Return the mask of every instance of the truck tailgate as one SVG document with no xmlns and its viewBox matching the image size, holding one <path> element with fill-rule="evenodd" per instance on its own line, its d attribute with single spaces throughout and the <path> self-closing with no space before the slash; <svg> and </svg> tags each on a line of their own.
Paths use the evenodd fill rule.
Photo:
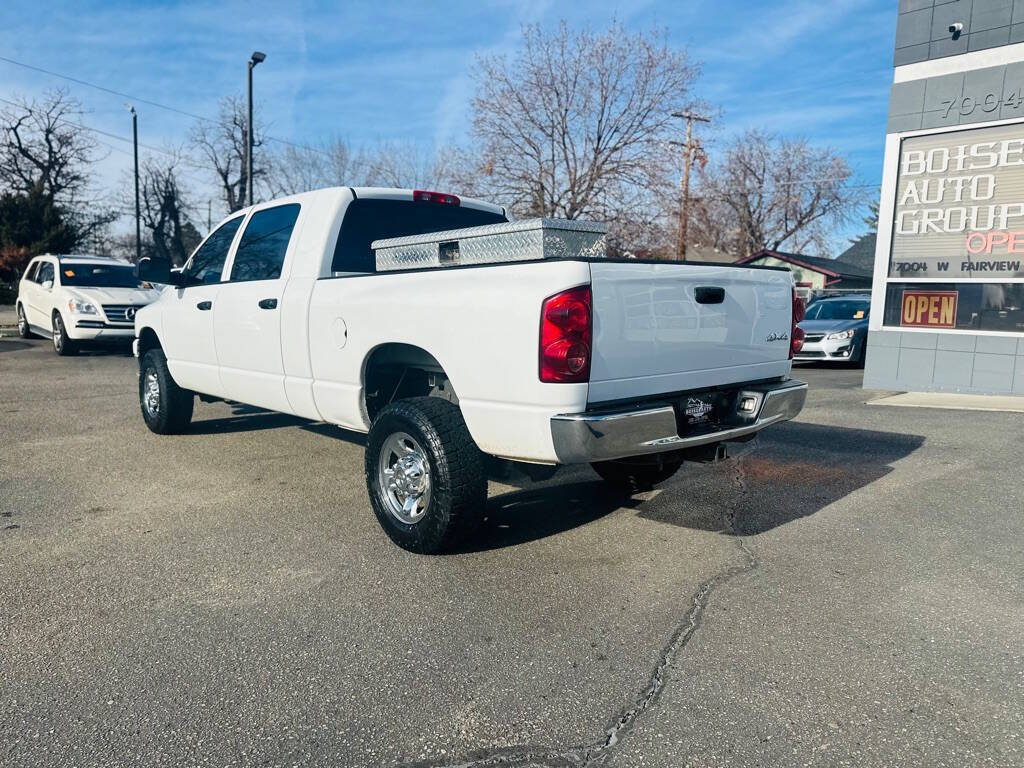
<svg viewBox="0 0 1024 768">
<path fill-rule="evenodd" d="M 609 262 L 590 262 L 594 315 L 594 343 L 588 401 L 594 403 L 706 388 L 788 375 L 792 303 L 792 277 L 788 271 L 679 263 Z"/>
</svg>

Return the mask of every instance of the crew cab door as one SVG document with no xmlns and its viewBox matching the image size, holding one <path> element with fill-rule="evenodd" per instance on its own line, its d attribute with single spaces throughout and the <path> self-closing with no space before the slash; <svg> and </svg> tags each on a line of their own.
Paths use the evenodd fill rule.
<svg viewBox="0 0 1024 768">
<path fill-rule="evenodd" d="M 214 309 L 218 301 L 223 269 L 233 242 L 244 217 L 240 215 L 223 223 L 197 249 L 183 270 L 186 286 L 177 289 L 162 302 L 162 340 L 170 371 L 179 386 L 206 394 L 224 396 L 219 376 L 214 334 Z"/>
<path fill-rule="evenodd" d="M 281 340 L 281 305 L 287 276 L 285 272 L 289 247 L 300 209 L 300 204 L 285 204 L 263 208 L 252 213 L 245 226 L 231 262 L 228 280 L 221 285 L 214 316 L 214 331 L 221 382 L 227 397 L 241 402 L 282 412 L 292 412 L 286 395 Z"/>
</svg>

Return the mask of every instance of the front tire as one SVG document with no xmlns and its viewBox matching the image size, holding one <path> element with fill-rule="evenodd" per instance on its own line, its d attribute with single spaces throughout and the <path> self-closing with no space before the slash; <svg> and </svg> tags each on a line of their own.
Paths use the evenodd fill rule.
<svg viewBox="0 0 1024 768">
<path fill-rule="evenodd" d="M 145 423 L 151 431 L 157 434 L 180 434 L 186 430 L 192 418 L 194 406 L 194 393 L 178 386 L 171 376 L 164 353 L 159 349 L 150 349 L 143 357 L 140 365 L 139 388 L 140 406 Z"/>
<path fill-rule="evenodd" d="M 52 319 L 52 338 L 54 350 L 58 356 L 71 356 L 76 355 L 78 351 L 78 344 L 68 336 L 64 322 L 59 312 L 54 312 Z"/>
<path fill-rule="evenodd" d="M 860 344 L 855 357 L 851 364 L 853 368 L 862 369 L 865 367 L 867 347 L 867 337 Z"/>
<path fill-rule="evenodd" d="M 619 491 L 631 494 L 636 492 L 649 490 L 673 476 L 682 465 L 683 460 L 674 458 L 657 458 L 649 462 L 638 462 L 628 459 L 592 463 L 591 466 L 604 481 Z"/>
<path fill-rule="evenodd" d="M 471 437 L 457 406 L 441 398 L 420 397 L 395 402 L 385 406 L 375 418 L 369 433 L 365 457 L 366 482 L 372 506 L 380 524 L 397 545 L 411 552 L 431 554 L 449 550 L 466 537 L 481 518 L 486 501 L 486 485 L 482 455 Z"/>
<path fill-rule="evenodd" d="M 23 339 L 28 339 L 33 338 L 34 334 L 30 330 L 24 311 L 23 306 L 19 303 L 17 306 L 17 316 L 19 336 Z"/>
</svg>

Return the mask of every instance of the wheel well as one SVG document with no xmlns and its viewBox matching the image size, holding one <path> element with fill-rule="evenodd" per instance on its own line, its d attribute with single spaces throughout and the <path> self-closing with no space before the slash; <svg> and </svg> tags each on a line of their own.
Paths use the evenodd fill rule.
<svg viewBox="0 0 1024 768">
<path fill-rule="evenodd" d="M 138 353 L 138 358 L 140 362 L 146 353 L 152 349 L 158 349 L 162 348 L 158 337 L 155 331 L 148 327 L 144 327 L 139 334 Z"/>
<path fill-rule="evenodd" d="M 368 356 L 363 367 L 363 409 L 370 423 L 382 407 L 396 400 L 422 396 L 437 396 L 458 404 L 458 398 L 443 368 L 437 359 L 424 349 L 413 345 L 398 343 L 388 343 L 375 348 Z"/>
</svg>

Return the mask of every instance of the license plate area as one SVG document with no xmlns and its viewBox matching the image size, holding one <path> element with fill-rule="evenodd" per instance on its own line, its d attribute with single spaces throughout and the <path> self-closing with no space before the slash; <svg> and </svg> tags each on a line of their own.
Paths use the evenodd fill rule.
<svg viewBox="0 0 1024 768">
<path fill-rule="evenodd" d="M 679 397 L 673 404 L 676 418 L 679 436 L 691 436 L 720 430 L 735 425 L 738 421 L 736 415 L 736 401 L 737 391 L 710 390 L 710 391 L 688 393 Z"/>
</svg>

